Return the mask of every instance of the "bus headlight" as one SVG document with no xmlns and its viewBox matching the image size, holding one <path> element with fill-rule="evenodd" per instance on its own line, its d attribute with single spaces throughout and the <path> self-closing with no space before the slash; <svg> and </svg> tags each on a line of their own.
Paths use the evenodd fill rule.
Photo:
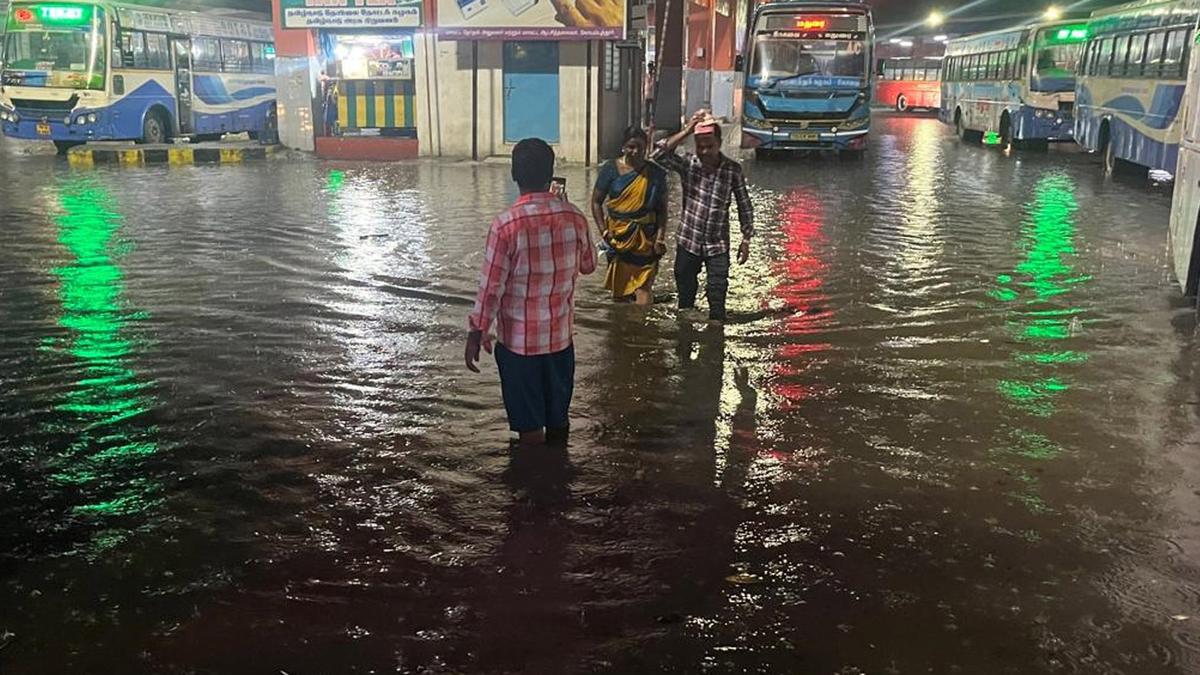
<svg viewBox="0 0 1200 675">
<path fill-rule="evenodd" d="M 80 116 L 76 118 L 75 122 L 77 126 L 80 126 L 86 123 L 86 116 L 84 115 L 80 115 Z"/>
<path fill-rule="evenodd" d="M 97 122 L 98 118 L 97 113 L 89 113 L 87 116 L 87 122 L 93 124 Z"/>
<path fill-rule="evenodd" d="M 63 120 L 63 124 L 67 126 L 71 126 L 71 118 L 68 114 Z"/>
</svg>

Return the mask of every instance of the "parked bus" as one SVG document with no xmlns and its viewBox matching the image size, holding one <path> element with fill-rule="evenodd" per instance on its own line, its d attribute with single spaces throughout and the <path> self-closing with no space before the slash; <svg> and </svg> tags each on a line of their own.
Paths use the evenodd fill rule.
<svg viewBox="0 0 1200 675">
<path fill-rule="evenodd" d="M 1200 292 L 1200 238 L 1196 237 L 1200 225 L 1200 58 L 1188 58 L 1189 46 L 1185 46 L 1180 58 L 1187 63 L 1186 82 L 1178 124 L 1181 128 L 1177 164 L 1173 169 L 1175 177 L 1169 232 L 1170 248 L 1176 278 L 1184 295 L 1191 297 Z"/>
<path fill-rule="evenodd" d="M 1075 72 L 1082 44 L 1087 40 L 1086 24 L 1057 22 L 1040 24 L 957 39 L 949 42 L 943 64 L 940 118 L 943 122 L 954 126 L 961 139 L 982 140 L 1009 148 L 1016 142 L 1029 141 L 1038 142 L 1069 141 L 1074 139 Z"/>
<path fill-rule="evenodd" d="M 753 14 L 745 43 L 748 55 L 739 57 L 739 65 L 746 68 L 743 114 L 743 147 L 761 150 L 833 150 L 859 153 L 866 149 L 870 125 L 870 102 L 872 87 L 874 26 L 870 7 L 860 2 L 777 2 L 760 5 Z"/>
<path fill-rule="evenodd" d="M 228 132 L 262 133 L 274 124 L 276 90 L 272 25 L 267 21 L 249 20 L 216 12 L 186 12 L 103 2 L 18 2 L 8 10 L 0 79 L 0 129 L 11 138 L 52 140 L 60 151 L 90 140 L 135 140 L 148 143 L 163 143 L 175 136 L 212 137 Z"/>
<path fill-rule="evenodd" d="M 890 58 L 881 60 L 875 87 L 875 105 L 892 107 L 901 113 L 916 109 L 936 110 L 940 108 L 940 80 L 941 60 L 934 58 L 919 59 L 903 58 Z"/>
<path fill-rule="evenodd" d="M 1152 169 L 1174 172 L 1177 164 L 1181 131 L 1179 112 L 1184 96 L 1188 63 L 1200 9 L 1199 0 L 1150 1 L 1143 0 L 1094 13 L 1088 25 L 1090 37 L 1080 67 L 1077 89 L 1076 139 L 1083 148 L 1102 154 L 1105 170 L 1111 172 L 1121 160 Z"/>
</svg>

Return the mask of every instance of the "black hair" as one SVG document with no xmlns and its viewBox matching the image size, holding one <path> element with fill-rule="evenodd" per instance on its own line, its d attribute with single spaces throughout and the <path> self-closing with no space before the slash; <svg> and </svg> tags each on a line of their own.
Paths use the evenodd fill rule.
<svg viewBox="0 0 1200 675">
<path fill-rule="evenodd" d="M 639 126 L 634 125 L 625 129 L 623 136 L 623 144 L 633 140 L 640 140 L 647 144 L 649 141 L 647 133 Z"/>
<path fill-rule="evenodd" d="M 545 189 L 550 183 L 554 173 L 555 155 L 554 151 L 545 141 L 535 138 L 530 138 L 521 141 L 514 147 L 512 155 L 512 177 L 521 189 L 532 191 Z"/>
</svg>

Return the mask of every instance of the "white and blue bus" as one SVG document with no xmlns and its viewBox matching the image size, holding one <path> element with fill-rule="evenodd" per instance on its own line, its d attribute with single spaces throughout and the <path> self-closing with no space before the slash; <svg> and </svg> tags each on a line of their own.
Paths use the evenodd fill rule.
<svg viewBox="0 0 1200 675">
<path fill-rule="evenodd" d="M 1075 73 L 1081 48 L 1087 37 L 1086 26 L 1078 23 L 1055 22 L 1038 24 L 957 39 L 948 43 L 943 65 L 940 120 L 954 127 L 960 138 L 967 140 L 982 140 L 1008 148 L 1019 142 L 1038 142 L 1071 141 L 1074 137 L 1072 114 L 1075 100 Z"/>
<path fill-rule="evenodd" d="M 104 2 L 27 2 L 16 0 L 8 10 L 0 79 L 0 129 L 10 138 L 52 140 L 60 151 L 91 140 L 132 140 L 160 144 L 180 135 L 202 140 L 236 132 L 263 133 L 274 126 L 276 88 L 272 24 L 219 12 L 178 11 Z"/>
<path fill-rule="evenodd" d="M 866 149 L 870 126 L 870 110 L 873 76 L 874 23 L 870 7 L 860 2 L 784 2 L 761 4 L 752 16 L 745 43 L 749 57 L 739 56 L 739 66 L 745 68 L 742 147 L 760 150 L 830 150 L 860 152 Z"/>
<path fill-rule="evenodd" d="M 1120 160 L 1151 169 L 1175 172 L 1181 134 L 1180 109 L 1183 102 L 1189 58 L 1200 12 L 1200 0 L 1144 0 L 1093 13 L 1088 25 L 1090 38 L 1081 62 L 1077 88 L 1076 139 L 1086 150 L 1103 154 L 1105 171 L 1111 172 Z"/>
</svg>

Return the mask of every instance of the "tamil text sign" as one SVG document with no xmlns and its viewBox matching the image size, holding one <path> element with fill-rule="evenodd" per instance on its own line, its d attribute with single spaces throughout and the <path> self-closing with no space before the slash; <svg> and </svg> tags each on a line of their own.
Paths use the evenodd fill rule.
<svg viewBox="0 0 1200 675">
<path fill-rule="evenodd" d="M 309 28 L 412 28 L 422 26 L 421 0 L 281 0 L 281 21 L 284 28 L 298 29 Z"/>
<path fill-rule="evenodd" d="M 437 0 L 437 15 L 438 33 L 443 37 L 451 39 L 558 40 L 598 39 L 619 40 L 625 38 L 627 21 L 626 10 L 628 0 Z"/>
</svg>

